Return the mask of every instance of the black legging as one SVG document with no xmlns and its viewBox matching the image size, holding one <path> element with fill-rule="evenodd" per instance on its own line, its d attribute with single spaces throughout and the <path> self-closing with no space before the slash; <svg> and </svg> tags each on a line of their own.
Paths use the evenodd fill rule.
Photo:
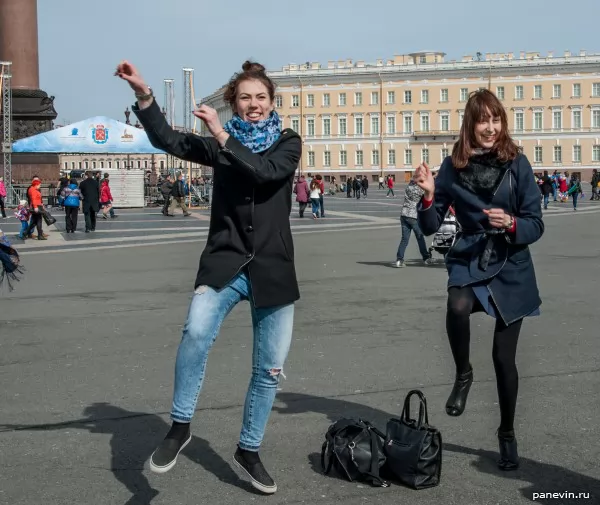
<svg viewBox="0 0 600 505">
<path fill-rule="evenodd" d="M 500 431 L 505 432 L 514 430 L 514 421 L 518 390 L 518 373 L 515 362 L 518 339 L 522 323 L 522 319 L 506 326 L 501 319 L 497 319 L 495 328 L 492 354 L 496 376 L 501 418 Z M 470 316 L 478 300 L 472 288 L 468 287 L 463 288 L 453 287 L 448 290 L 448 299 L 446 325 L 449 340 L 456 367 L 457 374 L 462 374 L 470 370 Z"/>
</svg>

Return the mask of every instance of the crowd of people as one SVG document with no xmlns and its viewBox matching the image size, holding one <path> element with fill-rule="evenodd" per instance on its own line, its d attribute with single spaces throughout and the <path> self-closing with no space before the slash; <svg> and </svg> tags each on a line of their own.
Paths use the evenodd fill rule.
<svg viewBox="0 0 600 505">
<path fill-rule="evenodd" d="M 567 203 L 570 198 L 575 212 L 577 209 L 577 204 L 579 199 L 584 197 L 580 177 L 576 174 L 569 175 L 568 171 L 561 173 L 555 170 L 550 176 L 548 171 L 544 171 L 543 174 L 535 174 L 536 180 L 539 187 L 544 209 L 548 209 L 550 197 L 553 197 L 554 202 Z M 590 183 L 592 188 L 591 201 L 600 200 L 599 190 L 600 184 L 600 176 L 597 169 L 593 169 Z"/>
</svg>

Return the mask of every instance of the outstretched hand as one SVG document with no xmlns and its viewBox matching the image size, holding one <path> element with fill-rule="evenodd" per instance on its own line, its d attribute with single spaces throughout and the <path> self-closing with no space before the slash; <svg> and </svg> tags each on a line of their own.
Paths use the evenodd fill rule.
<svg viewBox="0 0 600 505">
<path fill-rule="evenodd" d="M 124 60 L 117 67 L 115 75 L 128 82 L 130 86 L 136 93 L 143 94 L 149 93 L 149 89 L 141 75 L 134 65 Z"/>
<path fill-rule="evenodd" d="M 435 189 L 435 182 L 431 171 L 427 163 L 423 161 L 415 171 L 413 176 L 413 180 L 420 188 L 424 190 L 425 194 L 425 198 L 429 200 L 433 198 L 434 193 Z"/>
</svg>

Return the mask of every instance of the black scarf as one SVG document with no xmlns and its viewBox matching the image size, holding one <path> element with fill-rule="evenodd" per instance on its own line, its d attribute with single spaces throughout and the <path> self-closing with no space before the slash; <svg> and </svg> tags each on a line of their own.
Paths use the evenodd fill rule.
<svg viewBox="0 0 600 505">
<path fill-rule="evenodd" d="M 501 161 L 495 152 L 485 152 L 480 154 L 475 154 L 470 157 L 466 167 L 457 171 L 457 177 L 459 184 L 468 189 L 472 192 L 481 196 L 485 199 L 491 199 L 501 182 L 506 171 L 511 165 L 512 161 Z"/>
</svg>

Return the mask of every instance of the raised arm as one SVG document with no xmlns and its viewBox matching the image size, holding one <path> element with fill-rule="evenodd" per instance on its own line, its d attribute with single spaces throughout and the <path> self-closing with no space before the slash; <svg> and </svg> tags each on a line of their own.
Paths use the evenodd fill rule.
<svg viewBox="0 0 600 505">
<path fill-rule="evenodd" d="M 424 235 L 428 236 L 436 233 L 442 224 L 444 219 L 453 200 L 450 192 L 451 182 L 450 178 L 453 168 L 449 157 L 441 165 L 438 175 L 434 180 L 429 168 L 425 165 L 426 171 L 424 175 L 420 167 L 415 173 L 415 181 L 425 190 L 425 194 L 421 202 L 418 207 L 418 223 Z M 420 184 L 417 179 L 422 181 Z M 433 191 L 430 190 L 433 185 Z"/>
<path fill-rule="evenodd" d="M 253 152 L 230 135 L 226 141 L 222 151 L 231 163 L 236 167 L 251 177 L 255 183 L 260 184 L 286 179 L 293 175 L 298 167 L 302 149 L 301 139 L 296 135 L 284 130 L 283 138 L 273 152 L 262 156 Z M 289 139 L 285 138 L 286 135 L 292 135 Z"/>
</svg>

